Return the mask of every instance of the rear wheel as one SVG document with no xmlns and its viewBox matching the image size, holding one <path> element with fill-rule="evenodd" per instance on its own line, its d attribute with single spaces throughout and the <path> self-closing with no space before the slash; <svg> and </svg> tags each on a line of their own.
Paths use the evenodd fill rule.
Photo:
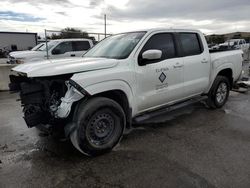
<svg viewBox="0 0 250 188">
<path fill-rule="evenodd" d="M 125 115 L 123 110 L 119 104 L 114 101 L 110 99 L 101 97 L 97 97 L 89 100 L 81 104 L 78 111 L 76 119 L 77 124 L 77 128 L 71 135 L 71 140 L 73 145 L 80 151 L 85 154 L 90 156 L 94 156 L 102 154 L 111 151 L 114 146 L 118 143 L 122 136 L 125 124 Z"/>
<path fill-rule="evenodd" d="M 223 76 L 217 76 L 209 92 L 208 97 L 207 104 L 212 108 L 221 108 L 226 102 L 228 98 L 230 89 L 229 79 Z"/>
</svg>

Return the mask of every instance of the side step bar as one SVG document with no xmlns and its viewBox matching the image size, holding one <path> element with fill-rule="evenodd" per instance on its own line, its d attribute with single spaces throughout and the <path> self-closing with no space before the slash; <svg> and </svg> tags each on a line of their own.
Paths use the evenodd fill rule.
<svg viewBox="0 0 250 188">
<path fill-rule="evenodd" d="M 197 97 L 183 101 L 177 103 L 172 105 L 167 105 L 158 109 L 153 110 L 137 116 L 134 118 L 133 119 L 133 123 L 137 124 L 149 119 L 166 113 L 172 111 L 182 108 L 187 106 L 204 100 L 207 99 L 207 96 L 200 96 L 198 97 Z"/>
</svg>

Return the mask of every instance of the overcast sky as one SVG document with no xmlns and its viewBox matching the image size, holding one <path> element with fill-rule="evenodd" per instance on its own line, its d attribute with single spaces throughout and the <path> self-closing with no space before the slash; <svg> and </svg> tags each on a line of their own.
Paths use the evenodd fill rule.
<svg viewBox="0 0 250 188">
<path fill-rule="evenodd" d="M 205 34 L 220 33 L 226 33 L 238 31 L 250 31 L 250 0 L 160 0 L 72 0 L 41 0 L 37 1 L 33 0 L 1 0 L 0 11 L 0 31 L 25 31 L 42 33 L 46 29 L 60 30 L 66 27 L 75 27 L 90 32 L 104 32 L 103 21 L 103 15 L 107 13 L 107 33 L 113 33 L 158 27 L 175 28 L 193 28 L 202 30 Z"/>
</svg>

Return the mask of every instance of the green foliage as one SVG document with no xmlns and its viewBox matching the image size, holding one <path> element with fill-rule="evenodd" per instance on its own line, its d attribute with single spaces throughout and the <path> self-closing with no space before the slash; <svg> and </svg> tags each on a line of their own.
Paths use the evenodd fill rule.
<svg viewBox="0 0 250 188">
<path fill-rule="evenodd" d="M 237 39 L 242 38 L 241 34 L 236 34 L 231 38 L 233 39 Z"/>
<path fill-rule="evenodd" d="M 211 35 L 206 37 L 208 43 L 210 44 L 214 43 L 215 44 L 223 43 L 225 40 L 225 39 L 224 35 Z"/>
<path fill-rule="evenodd" d="M 59 34 L 52 33 L 51 37 L 49 38 L 54 39 L 59 39 L 74 38 L 89 38 L 93 39 L 90 37 L 89 37 L 88 33 L 84 31 L 78 30 L 80 29 L 70 28 L 64 28 L 66 29 L 62 29 Z"/>
</svg>

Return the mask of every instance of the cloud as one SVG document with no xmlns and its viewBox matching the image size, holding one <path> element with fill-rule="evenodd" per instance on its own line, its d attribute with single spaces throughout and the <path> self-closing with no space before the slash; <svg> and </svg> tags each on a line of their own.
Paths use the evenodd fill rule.
<svg viewBox="0 0 250 188">
<path fill-rule="evenodd" d="M 44 0 L 37 1 L 31 0 L 2 0 L 0 8 L 0 20 L 1 28 L 5 30 L 20 30 L 22 31 L 27 29 L 36 32 L 41 32 L 47 29 L 59 30 L 68 27 L 73 27 L 90 32 L 104 32 L 103 21 L 103 15 L 107 13 L 107 33 L 113 33 L 158 27 L 187 28 L 200 29 L 206 33 L 221 33 L 239 31 L 250 31 L 250 19 L 249 15 L 250 5 L 250 0 L 211 0 L 207 1 L 197 0 L 180 0 L 176 1 L 156 0 L 125 0 L 121 1 L 117 0 Z"/>
<path fill-rule="evenodd" d="M 105 0 L 90 0 L 89 5 L 89 6 L 93 8 L 93 7 L 97 7 L 101 5 L 104 1 Z"/>
<path fill-rule="evenodd" d="M 35 22 L 44 20 L 44 18 L 35 17 L 35 16 L 27 14 L 22 13 L 18 13 L 10 11 L 0 11 L 0 19 L 9 20 L 24 22 Z"/>
<path fill-rule="evenodd" d="M 65 12 L 59 11 L 54 13 L 59 14 L 64 16 L 67 16 L 67 13 Z"/>
<path fill-rule="evenodd" d="M 139 0 L 134 1 L 130 1 L 125 9 L 120 9 L 111 5 L 105 10 L 109 10 L 115 18 L 124 20 L 133 19 L 139 20 L 146 19 L 162 19 L 166 18 L 193 19 L 199 20 L 210 19 L 223 20 L 230 21 L 249 20 L 250 0 L 211 0 L 207 1 L 191 0 L 183 0 L 173 1 L 157 0 L 151 1 Z"/>
<path fill-rule="evenodd" d="M 72 3 L 68 0 L 42 0 L 38 1 L 30 0 L 22 0 L 24 1 L 16 0 L 7 0 L 7 2 L 12 3 L 25 3 L 35 6 L 39 7 L 40 6 L 45 4 L 46 5 L 50 4 L 51 5 L 56 5 L 60 4 L 60 5 L 68 7 L 72 7 Z"/>
</svg>

